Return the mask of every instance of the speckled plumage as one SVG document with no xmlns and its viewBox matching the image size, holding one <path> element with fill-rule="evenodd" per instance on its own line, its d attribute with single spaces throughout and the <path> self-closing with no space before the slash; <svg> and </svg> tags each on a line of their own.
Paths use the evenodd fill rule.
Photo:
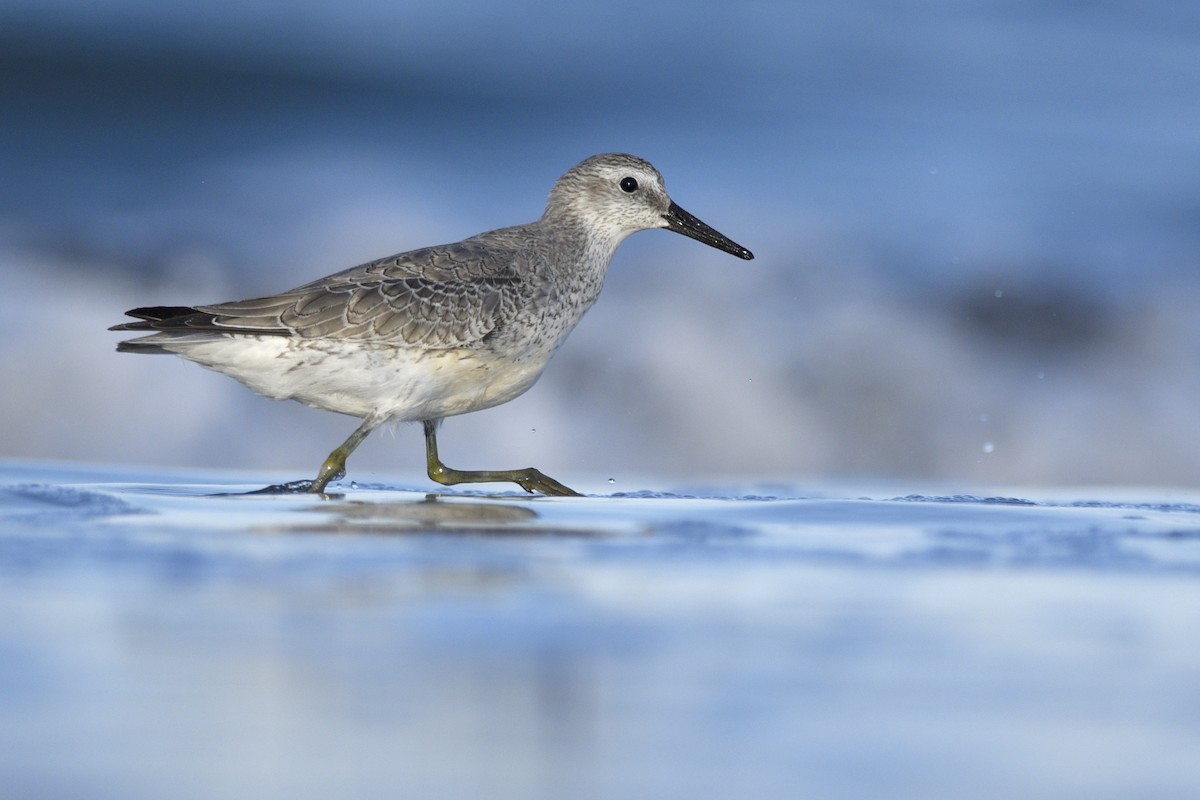
<svg viewBox="0 0 1200 800">
<path fill-rule="evenodd" d="M 147 307 L 128 312 L 140 320 L 115 326 L 113 330 L 146 331 L 151 335 L 119 343 L 120 352 L 173 353 L 239 380 L 260 394 L 362 418 L 361 437 L 384 421 L 431 421 L 496 405 L 517 397 L 534 383 L 555 351 L 598 296 L 611 258 L 624 237 L 639 230 L 664 226 L 746 259 L 753 255 L 681 210 L 667 196 L 660 173 L 646 161 L 623 153 L 591 157 L 565 173 L 552 188 L 543 217 L 535 222 L 486 232 L 456 243 L 413 250 L 373 261 L 268 297 L 191 307 Z"/>
</svg>

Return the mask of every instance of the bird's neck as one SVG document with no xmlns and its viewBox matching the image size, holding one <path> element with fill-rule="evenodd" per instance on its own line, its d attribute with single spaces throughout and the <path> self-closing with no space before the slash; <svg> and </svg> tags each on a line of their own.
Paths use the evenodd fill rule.
<svg viewBox="0 0 1200 800">
<path fill-rule="evenodd" d="M 588 307 L 599 294 L 610 263 L 617 248 L 628 234 L 611 232 L 575 221 L 565 223 L 561 222 L 552 222 L 560 236 L 560 252 L 580 254 L 578 259 L 566 258 L 555 266 L 561 285 L 565 286 Z"/>
</svg>

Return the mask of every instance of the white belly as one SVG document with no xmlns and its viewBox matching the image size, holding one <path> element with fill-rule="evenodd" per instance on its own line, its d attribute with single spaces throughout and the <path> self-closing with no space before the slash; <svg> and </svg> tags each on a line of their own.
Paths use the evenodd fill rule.
<svg viewBox="0 0 1200 800">
<path fill-rule="evenodd" d="M 301 340 L 275 336 L 220 337 L 200 342 L 180 343 L 170 349 L 190 360 L 238 380 L 261 395 L 276 399 L 292 399 L 313 407 L 355 416 L 402 421 L 437 419 L 487 408 L 509 401 L 527 390 L 539 377 L 551 353 L 538 354 L 516 359 L 499 359 L 477 350 L 423 350 L 320 340 Z"/>
</svg>

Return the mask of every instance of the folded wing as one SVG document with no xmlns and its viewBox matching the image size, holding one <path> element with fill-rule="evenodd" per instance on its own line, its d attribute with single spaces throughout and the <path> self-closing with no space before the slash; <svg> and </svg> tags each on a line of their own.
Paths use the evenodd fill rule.
<svg viewBox="0 0 1200 800">
<path fill-rule="evenodd" d="M 433 348 L 465 347 L 479 341 L 510 319 L 528 288 L 519 277 L 516 261 L 519 253 L 469 240 L 453 245 L 416 250 L 364 264 L 277 295 L 196 307 L 145 307 L 127 312 L 139 320 L 115 326 L 111 329 L 156 332 L 155 341 L 208 334 L 274 335 L 312 339 L 325 338 Z"/>
</svg>

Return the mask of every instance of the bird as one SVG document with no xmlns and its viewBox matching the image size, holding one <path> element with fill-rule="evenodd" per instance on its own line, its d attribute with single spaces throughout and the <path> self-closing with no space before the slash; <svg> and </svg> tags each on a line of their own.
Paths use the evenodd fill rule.
<svg viewBox="0 0 1200 800">
<path fill-rule="evenodd" d="M 438 454 L 436 431 L 444 418 L 497 406 L 519 396 L 536 382 L 554 353 L 598 297 L 612 257 L 625 238 L 638 231 L 665 228 L 748 261 L 754 254 L 682 209 L 668 195 L 662 175 L 649 161 L 625 153 L 606 153 L 587 158 L 564 173 L 551 187 L 543 215 L 534 222 L 488 231 L 454 243 L 415 249 L 364 263 L 274 295 L 208 305 L 140 307 L 125 313 L 134 319 L 108 329 L 149 334 L 118 343 L 118 353 L 172 354 L 229 376 L 266 398 L 295 400 L 310 407 L 356 417 L 361 423 L 322 463 L 315 478 L 271 486 L 259 491 L 325 494 L 329 483 L 345 477 L 347 458 L 374 429 L 390 421 L 423 423 L 428 477 L 441 485 L 511 481 L 530 493 L 578 497 L 578 493 L 536 469 L 460 470 L 445 466 Z"/>
</svg>

